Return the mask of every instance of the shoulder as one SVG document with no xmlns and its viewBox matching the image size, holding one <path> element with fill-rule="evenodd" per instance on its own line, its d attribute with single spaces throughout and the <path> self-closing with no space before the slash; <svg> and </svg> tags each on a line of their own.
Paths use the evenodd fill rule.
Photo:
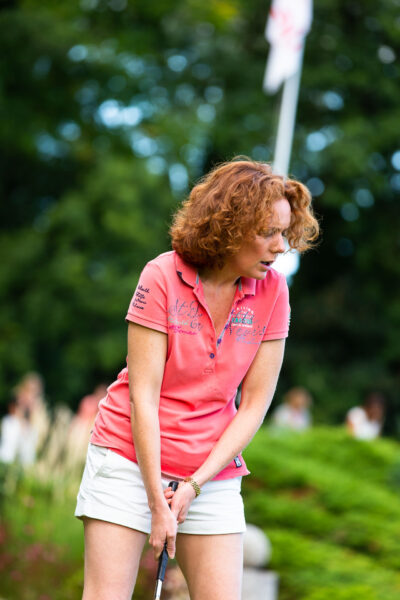
<svg viewBox="0 0 400 600">
<path fill-rule="evenodd" d="M 157 293 L 166 293 L 168 286 L 168 282 L 174 280 L 173 274 L 176 273 L 173 252 L 166 252 L 158 256 L 146 263 L 140 274 L 137 286 L 136 293 L 142 295 L 142 302 L 146 296 L 147 299 Z"/>
<path fill-rule="evenodd" d="M 256 280 L 256 287 L 255 291 L 256 295 L 271 296 L 277 296 L 283 292 L 287 293 L 288 288 L 285 276 L 281 273 L 270 267 L 264 280 Z"/>
<path fill-rule="evenodd" d="M 266 279 L 267 280 L 271 283 L 273 282 L 277 285 L 282 287 L 283 286 L 287 287 L 286 286 L 286 278 L 284 274 L 278 271 L 271 267 L 268 271 Z"/>
<path fill-rule="evenodd" d="M 166 281 L 170 280 L 173 274 L 176 273 L 175 258 L 175 251 L 170 251 L 161 254 L 151 260 L 147 262 L 142 271 L 141 277 L 148 277 Z"/>
<path fill-rule="evenodd" d="M 176 251 L 169 251 L 161 254 L 156 257 L 148 262 L 145 267 L 150 266 L 158 268 L 162 271 L 173 269 L 175 270 L 175 259 Z"/>
</svg>

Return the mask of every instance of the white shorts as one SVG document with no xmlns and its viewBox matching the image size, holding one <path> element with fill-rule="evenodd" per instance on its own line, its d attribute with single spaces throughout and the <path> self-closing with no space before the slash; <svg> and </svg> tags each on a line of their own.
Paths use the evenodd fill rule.
<svg viewBox="0 0 400 600">
<path fill-rule="evenodd" d="M 107 521 L 135 529 L 149 534 L 151 530 L 151 516 L 146 493 L 139 466 L 135 463 L 106 448 L 89 444 L 86 463 L 78 495 L 75 516 L 79 518 L 86 517 Z M 243 502 L 241 495 L 241 476 L 227 480 L 209 481 L 202 486 L 201 494 L 192 502 L 185 522 L 178 525 L 178 533 L 205 535 L 239 533 L 246 531 Z M 162 478 L 163 489 L 167 487 L 172 478 Z"/>
</svg>

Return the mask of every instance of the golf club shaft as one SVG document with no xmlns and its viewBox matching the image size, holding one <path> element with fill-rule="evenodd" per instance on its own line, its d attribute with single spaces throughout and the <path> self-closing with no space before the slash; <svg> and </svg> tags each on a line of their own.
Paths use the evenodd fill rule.
<svg viewBox="0 0 400 600">
<path fill-rule="evenodd" d="M 157 573 L 156 586 L 154 600 L 160 600 L 161 594 L 162 584 L 164 580 L 166 568 L 168 560 L 167 542 L 165 542 L 163 549 L 159 558 L 158 569 Z M 178 481 L 171 481 L 168 486 L 171 487 L 174 493 L 178 487 Z"/>
</svg>

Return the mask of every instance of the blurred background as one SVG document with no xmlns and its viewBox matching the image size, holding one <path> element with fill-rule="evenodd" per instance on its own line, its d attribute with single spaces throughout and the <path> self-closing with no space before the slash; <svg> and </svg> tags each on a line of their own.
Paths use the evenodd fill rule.
<svg viewBox="0 0 400 600">
<path fill-rule="evenodd" d="M 0 182 L 2 199 L 0 206 L 0 406 L 2 421 L 0 460 L 0 597 L 4 600 L 78 600 L 82 592 L 82 525 L 72 517 L 87 441 L 99 400 L 126 360 L 126 311 L 144 263 L 169 247 L 168 228 L 172 213 L 199 177 L 217 163 L 241 155 L 272 162 L 281 95 L 266 96 L 261 89 L 269 46 L 263 34 L 271 2 L 264 0 L 156 0 L 71 0 L 67 2 L 3 0 L 0 4 Z M 399 203 L 400 181 L 400 114 L 399 110 L 400 0 L 315 0 L 313 24 L 306 42 L 290 173 L 310 187 L 323 232 L 319 247 L 301 258 L 299 270 L 290 277 L 292 320 L 286 357 L 271 415 L 245 455 L 253 475 L 244 485 L 248 519 L 264 529 L 273 544 L 270 567 L 280 575 L 279 600 L 391 600 L 400 597 L 400 396 Z M 135 598 L 148 598 L 154 575 L 151 558 L 147 554 Z M 179 598 L 171 577 L 170 597 Z"/>
</svg>

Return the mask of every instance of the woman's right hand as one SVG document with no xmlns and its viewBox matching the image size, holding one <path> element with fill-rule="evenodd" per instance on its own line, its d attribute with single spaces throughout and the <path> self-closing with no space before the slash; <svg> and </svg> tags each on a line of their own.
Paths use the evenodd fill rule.
<svg viewBox="0 0 400 600">
<path fill-rule="evenodd" d="M 167 550 L 169 558 L 174 558 L 175 554 L 175 550 L 178 521 L 166 502 L 161 506 L 152 510 L 152 524 L 149 542 L 153 549 L 155 559 L 158 559 L 164 547 L 165 542 L 167 542 Z"/>
</svg>

